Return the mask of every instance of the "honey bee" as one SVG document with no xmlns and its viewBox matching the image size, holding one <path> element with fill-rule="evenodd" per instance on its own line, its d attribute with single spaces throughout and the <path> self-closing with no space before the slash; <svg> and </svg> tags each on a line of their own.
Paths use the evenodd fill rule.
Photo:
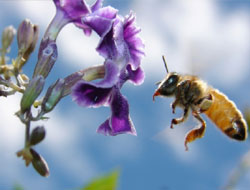
<svg viewBox="0 0 250 190">
<path fill-rule="evenodd" d="M 188 115 L 189 111 L 191 111 L 193 116 L 201 123 L 201 125 L 189 131 L 186 135 L 184 144 L 187 151 L 188 149 L 187 144 L 195 140 L 204 136 L 206 125 L 200 114 L 202 113 L 206 114 L 215 125 L 224 133 L 229 137 L 236 140 L 241 141 L 245 140 L 247 137 L 247 125 L 241 113 L 237 108 L 235 104 L 225 95 L 218 90 L 208 85 L 203 81 L 196 76 L 188 75 L 182 75 L 175 72 L 168 72 L 167 65 L 163 55 L 163 60 L 167 71 L 167 75 L 162 81 L 158 83 L 158 87 L 153 95 L 153 101 L 155 98 L 155 96 L 159 96 L 168 97 L 174 96 L 175 99 L 171 106 L 174 115 L 176 106 L 183 108 L 183 113 L 182 117 L 172 119 L 170 128 L 173 128 L 173 125 L 176 125 L 185 121 Z"/>
</svg>

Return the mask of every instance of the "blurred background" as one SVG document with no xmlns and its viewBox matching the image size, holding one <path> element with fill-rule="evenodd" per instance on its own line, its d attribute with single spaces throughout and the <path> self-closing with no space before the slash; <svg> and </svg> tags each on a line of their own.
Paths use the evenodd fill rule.
<svg viewBox="0 0 250 190">
<path fill-rule="evenodd" d="M 142 29 L 141 35 L 146 45 L 146 56 L 141 63 L 146 75 L 145 82 L 139 87 L 127 82 L 122 91 L 130 103 L 130 114 L 136 128 L 138 136 L 122 135 L 114 137 L 107 137 L 96 133 L 96 129 L 110 115 L 110 109 L 106 107 L 95 109 L 90 109 L 79 107 L 68 97 L 62 100 L 52 113 L 48 113 L 49 121 L 39 123 L 46 127 L 47 135 L 44 141 L 35 148 L 44 156 L 50 167 L 50 176 L 46 178 L 40 177 L 31 166 L 26 168 L 23 161 L 14 154 L 23 147 L 24 139 L 24 127 L 14 114 L 19 108 L 20 95 L 0 98 L 0 189 L 10 190 L 17 184 L 21 185 L 25 190 L 42 189 L 74 189 L 83 186 L 93 178 L 99 176 L 116 169 L 121 171 L 119 181 L 119 190 L 142 190 L 209 189 L 223 189 L 230 181 L 241 161 L 250 148 L 250 141 L 237 142 L 230 139 L 217 129 L 215 125 L 203 115 L 207 123 L 205 137 L 190 144 L 188 153 L 184 147 L 185 133 L 197 125 L 196 121 L 190 116 L 186 123 L 176 126 L 173 130 L 169 128 L 171 119 L 182 115 L 182 110 L 178 108 L 174 116 L 169 106 L 173 99 L 158 98 L 153 103 L 152 96 L 156 87 L 155 83 L 163 79 L 166 73 L 161 56 L 165 55 L 170 71 L 175 71 L 185 74 L 193 74 L 198 76 L 233 100 L 242 112 L 250 106 L 250 74 L 250 1 L 246 0 L 188 0 L 104 0 L 104 6 L 110 5 L 119 10 L 119 14 L 126 16 L 131 10 L 136 13 L 138 26 Z M 65 26 L 59 35 L 57 42 L 59 57 L 47 81 L 47 87 L 58 78 L 62 78 L 78 70 L 94 65 L 103 63 L 103 59 L 95 50 L 100 38 L 95 34 L 89 37 L 84 36 L 81 30 L 72 24 Z M 0 0 L 0 26 L 1 32 L 5 26 L 12 25 L 17 28 L 22 19 L 28 18 L 34 23 L 40 25 L 40 40 L 56 11 L 52 0 Z M 250 185 L 250 172 L 246 171 L 236 183 L 235 189 L 246 190 Z M 36 62 L 37 50 L 23 69 L 31 77 Z M 15 58 L 17 54 L 16 40 L 9 56 Z"/>
</svg>

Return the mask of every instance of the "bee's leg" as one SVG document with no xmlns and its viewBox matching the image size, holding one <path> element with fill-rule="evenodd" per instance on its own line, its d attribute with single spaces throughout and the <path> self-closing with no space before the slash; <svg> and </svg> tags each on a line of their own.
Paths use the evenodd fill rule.
<svg viewBox="0 0 250 190">
<path fill-rule="evenodd" d="M 177 98 L 171 105 L 172 109 L 172 113 L 174 114 L 175 113 L 175 109 L 178 103 L 178 102 Z"/>
<path fill-rule="evenodd" d="M 170 128 L 173 128 L 173 125 L 176 125 L 182 122 L 184 122 L 188 115 L 188 107 L 185 107 L 184 109 L 183 116 L 179 118 L 176 118 L 172 119 Z"/>
<path fill-rule="evenodd" d="M 189 132 L 188 133 L 185 138 L 185 146 L 187 152 L 188 148 L 187 144 L 197 139 L 198 138 L 202 138 L 205 132 L 206 124 L 205 122 L 198 113 L 193 111 L 192 113 L 195 118 L 201 122 L 201 126 L 198 128 L 196 128 L 192 130 Z"/>
</svg>

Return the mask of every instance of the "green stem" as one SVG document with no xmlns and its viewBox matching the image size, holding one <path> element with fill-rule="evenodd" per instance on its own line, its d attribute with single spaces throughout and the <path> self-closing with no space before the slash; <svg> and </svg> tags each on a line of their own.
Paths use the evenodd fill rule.
<svg viewBox="0 0 250 190">
<path fill-rule="evenodd" d="M 86 81 L 91 81 L 97 79 L 103 78 L 105 74 L 105 69 L 104 65 L 98 65 L 100 66 L 95 66 L 85 69 L 79 72 L 83 73 L 83 75 L 82 79 Z"/>
<path fill-rule="evenodd" d="M 20 83 L 17 77 L 19 73 L 20 64 L 21 66 L 23 59 L 22 61 L 23 57 L 23 53 L 19 52 L 18 55 L 18 57 L 16 58 L 13 70 L 14 75 L 18 86 L 20 86 Z"/>
<path fill-rule="evenodd" d="M 65 18 L 63 12 L 61 10 L 57 10 L 56 13 L 55 17 L 53 19 L 49 25 L 43 37 L 43 39 L 50 39 L 52 41 L 56 41 L 56 39 L 60 31 L 63 27 L 65 25 L 69 22 L 69 20 Z"/>
<path fill-rule="evenodd" d="M 26 122 L 25 135 L 25 147 L 26 149 L 29 145 L 30 133 L 30 121 L 28 121 Z"/>
</svg>

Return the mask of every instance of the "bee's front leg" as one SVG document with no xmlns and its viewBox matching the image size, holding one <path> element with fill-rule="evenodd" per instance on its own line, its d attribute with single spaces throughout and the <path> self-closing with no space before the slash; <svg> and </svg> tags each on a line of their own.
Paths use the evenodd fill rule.
<svg viewBox="0 0 250 190">
<path fill-rule="evenodd" d="M 179 118 L 176 118 L 172 119 L 170 128 L 173 128 L 173 125 L 176 125 L 180 123 L 184 122 L 188 115 L 188 107 L 185 107 L 184 109 L 183 116 Z M 175 103 L 174 101 L 173 105 Z"/>
<path fill-rule="evenodd" d="M 187 144 L 197 139 L 198 138 L 202 138 L 205 132 L 206 124 L 204 120 L 203 120 L 199 114 L 199 113 L 193 111 L 192 113 L 195 118 L 199 121 L 201 122 L 201 126 L 198 128 L 193 129 L 189 132 L 187 134 L 185 138 L 185 146 L 187 152 L 188 148 Z"/>
<path fill-rule="evenodd" d="M 172 113 L 175 114 L 175 109 L 178 103 L 178 102 L 177 98 L 171 105 L 172 109 Z"/>
</svg>

